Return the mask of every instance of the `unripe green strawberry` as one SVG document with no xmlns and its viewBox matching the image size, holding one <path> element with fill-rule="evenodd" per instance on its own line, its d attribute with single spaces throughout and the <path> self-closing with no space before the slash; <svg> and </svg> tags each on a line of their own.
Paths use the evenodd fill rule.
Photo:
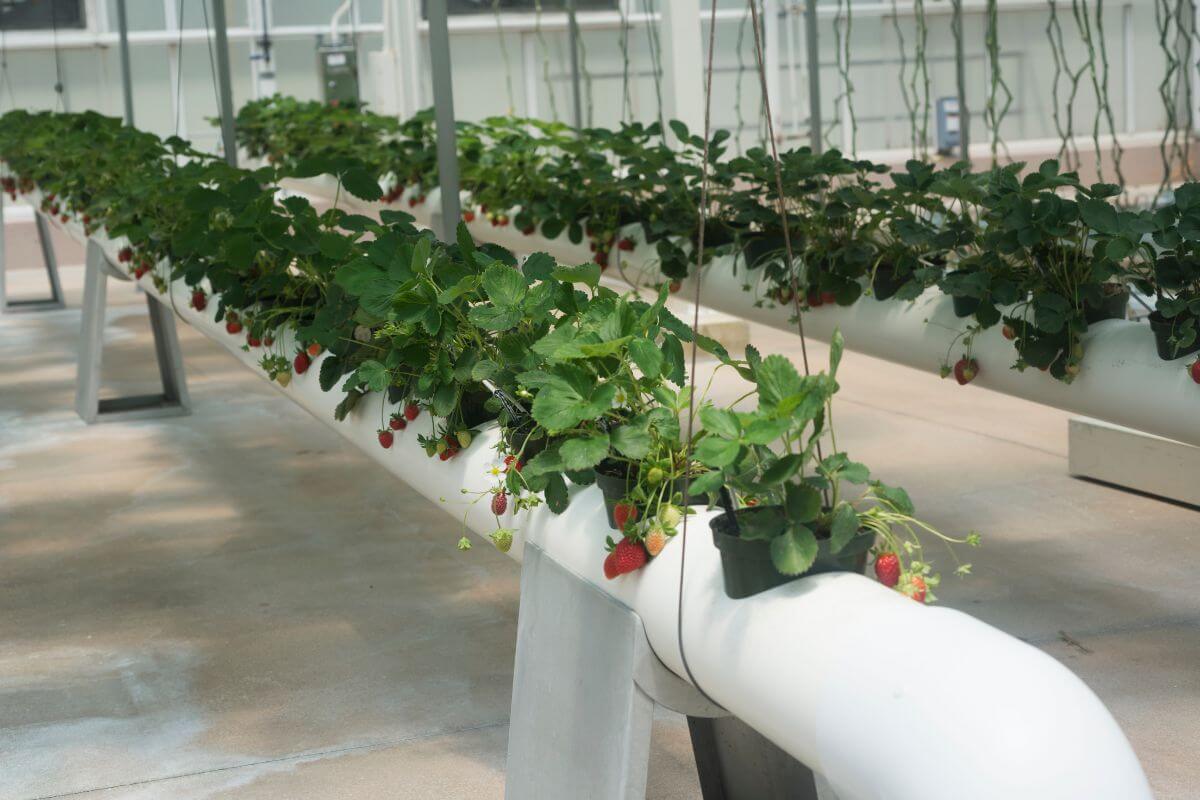
<svg viewBox="0 0 1200 800">
<path fill-rule="evenodd" d="M 461 430 L 456 432 L 455 436 L 461 448 L 467 448 L 470 444 L 472 440 L 472 434 L 467 430 Z"/>
<path fill-rule="evenodd" d="M 493 532 L 490 536 L 493 543 L 498 550 L 503 553 L 507 553 L 510 549 L 513 541 L 513 533 L 512 529 L 502 528 Z"/>
</svg>

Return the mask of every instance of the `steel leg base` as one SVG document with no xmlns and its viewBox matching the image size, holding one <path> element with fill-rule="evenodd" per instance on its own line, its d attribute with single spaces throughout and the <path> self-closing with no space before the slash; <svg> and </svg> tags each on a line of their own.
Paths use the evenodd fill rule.
<svg viewBox="0 0 1200 800">
<path fill-rule="evenodd" d="M 837 800 L 830 792 L 817 790 L 812 772 L 668 670 L 651 650 L 641 620 L 635 612 L 562 567 L 534 544 L 527 543 L 524 550 L 505 795 L 507 800 L 562 800 L 567 797 L 594 800 L 642 800 L 645 796 L 652 721 L 656 703 L 687 715 L 704 800 Z"/>
<path fill-rule="evenodd" d="M 38 298 L 10 300 L 7 295 L 5 276 L 7 266 L 3 218 L 3 193 L 0 193 L 0 309 L 5 313 L 16 313 L 58 310 L 65 307 L 50 230 L 43 213 L 35 209 L 34 217 L 51 295 L 47 298 Z"/>
<path fill-rule="evenodd" d="M 103 335 L 106 312 L 107 281 L 110 276 L 124 277 L 108 264 L 102 248 L 93 239 L 87 242 L 86 268 L 76 392 L 76 411 L 86 423 L 185 415 L 190 412 L 182 354 L 179 346 L 174 317 L 170 309 L 148 295 L 146 299 L 154 340 L 156 357 L 163 389 L 161 393 L 103 399 L 99 398 L 103 351 Z"/>
</svg>

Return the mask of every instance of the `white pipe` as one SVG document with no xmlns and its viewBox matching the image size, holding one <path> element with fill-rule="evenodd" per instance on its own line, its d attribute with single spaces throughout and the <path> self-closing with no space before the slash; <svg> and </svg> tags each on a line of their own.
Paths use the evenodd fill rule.
<svg viewBox="0 0 1200 800">
<path fill-rule="evenodd" d="M 1150 788 L 1129 743 L 1102 703 L 1077 677 L 1050 656 L 959 611 L 922 606 L 862 576 L 843 572 L 805 578 L 746 600 L 730 600 L 723 592 L 719 556 L 706 531 L 712 511 L 693 516 L 684 579 L 684 633 L 689 663 L 698 683 L 719 703 L 824 777 L 842 800 L 1013 800 L 1151 800 Z M 641 571 L 610 582 L 602 576 L 602 543 L 609 534 L 599 492 L 595 487 L 574 488 L 567 512 L 556 517 L 543 505 L 519 519 L 504 518 L 519 529 L 510 554 L 519 561 L 525 540 L 535 542 L 564 567 L 638 612 L 657 655 L 679 676 L 685 673 L 679 656 L 676 605 L 682 547 L 675 543 Z M 478 535 L 496 528 L 487 500 L 471 503 L 458 491 L 487 492 L 486 470 L 496 461 L 497 430 L 488 428 L 453 461 L 431 462 L 417 442 L 416 429 L 400 433 L 389 451 L 377 445 L 383 396 L 371 395 L 342 423 L 332 418 L 341 393 L 319 390 L 320 356 L 305 374 L 294 376 L 288 389 L 272 385 Z M 189 290 L 180 280 L 169 287 L 179 316 L 261 376 L 258 351 L 242 352 L 243 336 L 230 336 L 210 316 L 188 307 Z M 150 296 L 160 298 L 149 274 L 139 282 Z M 73 222 L 64 227 L 82 241 L 81 227 Z M 113 259 L 121 242 L 104 242 Z M 287 335 L 279 344 L 286 350 L 295 345 Z"/>
<path fill-rule="evenodd" d="M 340 41 L 340 37 L 338 29 L 341 19 L 350 9 L 353 0 L 344 0 L 334 13 L 330 21 L 330 44 L 337 45 Z"/>
</svg>

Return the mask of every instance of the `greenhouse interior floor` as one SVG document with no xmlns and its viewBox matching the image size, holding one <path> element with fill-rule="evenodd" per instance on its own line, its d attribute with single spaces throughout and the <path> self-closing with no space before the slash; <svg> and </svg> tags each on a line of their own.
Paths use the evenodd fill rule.
<svg viewBox="0 0 1200 800">
<path fill-rule="evenodd" d="M 408 489 L 193 330 L 180 326 L 194 413 L 184 418 L 85 426 L 72 410 L 82 268 L 63 267 L 68 309 L 0 317 L 0 798 L 46 798 L 501 798 L 503 783 L 518 592 L 518 565 L 486 545 L 460 554 L 456 520 Z M 925 518 L 949 533 L 977 529 L 985 535 L 971 579 L 945 579 L 940 599 L 1030 642 L 1068 665 L 1099 694 L 1127 733 L 1160 800 L 1200 797 L 1200 597 L 1192 555 L 1200 544 L 1200 517 L 1195 510 L 1067 476 L 1067 414 L 851 353 L 843 363 L 837 420 L 839 444 L 885 479 L 907 487 Z M 144 390 L 157 382 L 144 301 L 129 284 L 111 283 L 104 386 L 109 393 Z M 663 712 L 655 724 L 648 798 L 698 798 L 699 792 L 683 718 Z M 9 225 L 10 294 L 34 293 L 44 286 L 30 225 Z M 762 351 L 799 355 L 796 338 L 754 326 L 750 336 Z M 60 241 L 62 263 L 81 264 L 79 249 Z M 814 362 L 822 363 L 827 349 L 812 345 Z"/>
</svg>

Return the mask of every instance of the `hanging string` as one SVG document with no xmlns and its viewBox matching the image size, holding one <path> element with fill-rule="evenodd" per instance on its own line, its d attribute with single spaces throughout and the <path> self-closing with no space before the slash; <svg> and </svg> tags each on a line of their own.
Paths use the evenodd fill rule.
<svg viewBox="0 0 1200 800">
<path fill-rule="evenodd" d="M 649 52 L 652 66 L 657 104 L 657 114 L 660 126 L 665 133 L 666 123 L 664 115 L 664 107 L 662 93 L 662 67 L 657 26 L 654 20 L 655 15 L 651 13 L 651 0 L 642 0 L 643 11 L 646 18 L 647 35 Z"/>
<path fill-rule="evenodd" d="M 842 8 L 844 0 L 838 0 L 833 23 L 836 47 L 836 62 L 838 74 L 841 80 L 841 90 L 834 100 L 835 108 L 844 102 L 846 115 L 849 123 L 849 148 L 851 155 L 857 151 L 857 122 L 853 104 L 854 87 L 850 77 L 850 39 L 853 21 L 852 12 L 852 0 L 845 0 L 844 28 Z M 826 143 L 833 148 L 832 131 L 842 123 L 840 113 L 829 125 L 826 132 Z M 759 42 L 759 33 L 756 29 L 756 46 Z"/>
<path fill-rule="evenodd" d="M 1157 200 L 1170 184 L 1172 177 L 1171 163 L 1174 150 L 1174 142 L 1172 142 L 1172 151 L 1168 152 L 1167 143 L 1178 126 L 1176 96 L 1173 90 L 1175 74 L 1179 69 L 1179 62 L 1175 54 L 1173 45 L 1169 43 L 1172 19 L 1169 0 L 1155 0 L 1155 19 L 1158 32 L 1160 46 L 1164 53 L 1167 64 L 1162 80 L 1159 84 L 1158 91 L 1164 107 L 1166 122 L 1159 148 L 1163 172 L 1161 183 L 1154 199 Z"/>
<path fill-rule="evenodd" d="M 1183 42 L 1183 52 L 1180 58 L 1181 68 L 1178 74 L 1178 83 L 1181 91 L 1176 91 L 1176 97 L 1180 99 L 1180 106 L 1188 111 L 1189 116 L 1193 108 L 1192 100 L 1193 94 L 1193 69 L 1196 65 L 1192 58 L 1193 46 L 1192 30 L 1196 16 L 1192 0 L 1178 0 L 1176 4 L 1176 29 L 1179 33 L 1178 39 Z M 1193 175 L 1190 163 L 1191 129 L 1190 120 L 1184 125 L 1176 124 L 1175 151 L 1179 159 L 1183 179 L 1191 179 Z"/>
<path fill-rule="evenodd" d="M 184 38 L 183 34 L 184 26 L 184 0 L 179 0 L 177 14 L 178 36 L 176 46 L 176 59 L 177 63 L 175 89 L 175 106 L 174 135 L 179 136 L 183 103 L 182 96 L 183 52 Z"/>
<path fill-rule="evenodd" d="M 998 149 L 1001 144 L 1001 124 L 1011 107 L 1014 97 L 1002 75 L 999 42 L 999 28 L 997 0 L 987 0 L 986 7 L 987 17 L 985 39 L 989 67 L 990 89 L 984 115 L 988 123 L 991 134 L 990 150 L 993 169 L 998 163 Z M 1006 98 L 1002 105 L 998 104 L 998 96 L 1001 90 Z M 1006 145 L 1004 145 L 1006 159 L 1011 160 L 1011 156 Z"/>
<path fill-rule="evenodd" d="M 736 46 L 738 64 L 735 91 L 736 143 L 738 154 L 743 154 L 742 135 L 746 126 L 743 114 L 743 78 L 746 69 L 744 59 L 744 32 L 750 18 L 748 6 L 739 24 Z"/>
<path fill-rule="evenodd" d="M 61 55 L 58 36 L 58 10 L 57 3 L 52 0 L 50 4 L 52 28 L 52 38 L 56 77 L 54 88 L 56 96 L 55 111 L 67 112 L 67 105 L 65 95 L 65 86 Z"/>
<path fill-rule="evenodd" d="M 584 36 L 580 30 L 577 41 L 579 56 L 579 66 L 580 74 L 583 80 L 584 91 L 586 96 L 586 118 L 585 127 L 594 127 L 594 102 L 593 77 L 587 67 L 587 50 Z"/>
<path fill-rule="evenodd" d="M 1096 29 L 1102 68 L 1100 85 L 1103 98 L 1102 106 L 1107 120 L 1108 128 L 1112 143 L 1112 157 L 1117 184 L 1124 188 L 1125 182 L 1121 166 L 1123 150 L 1117 135 L 1109 91 L 1109 81 L 1110 69 L 1103 23 L 1103 0 L 1097 0 L 1095 19 Z"/>
<path fill-rule="evenodd" d="M 693 303 L 692 337 L 690 355 L 687 432 L 684 451 L 684 470 L 686 478 L 690 480 L 690 469 L 692 461 L 692 444 L 695 422 L 695 387 L 698 351 L 699 312 L 701 297 L 701 270 L 704 258 L 705 223 L 708 212 L 709 166 L 709 146 L 711 126 L 711 108 L 717 0 L 711 0 L 710 21 L 706 75 L 703 147 L 697 242 L 697 260 L 694 278 L 695 288 Z M 677 603 L 677 638 L 682 666 L 689 681 L 708 701 L 718 704 L 700 686 L 691 669 L 687 658 L 683 635 L 684 583 L 687 550 L 688 514 L 683 514 L 681 531 L 681 546 Z"/>
<path fill-rule="evenodd" d="M 512 117 L 515 113 L 515 106 L 513 84 L 513 77 L 506 37 L 503 29 L 500 8 L 500 0 L 492 0 L 492 8 L 505 72 L 505 84 L 508 103 L 508 114 Z"/>
<path fill-rule="evenodd" d="M 891 15 L 893 31 L 896 37 L 900 65 L 898 75 L 898 82 L 902 98 L 910 124 L 911 151 L 913 156 L 917 157 L 917 134 L 915 122 L 916 108 L 916 97 L 910 97 L 909 90 L 909 85 L 906 80 L 907 66 L 907 58 L 905 38 L 900 24 L 897 0 L 891 0 Z"/>
<path fill-rule="evenodd" d="M 928 127 L 931 114 L 931 80 L 929 74 L 927 56 L 928 28 L 924 0 L 914 0 L 913 8 L 915 16 L 917 33 L 914 57 L 914 66 L 910 86 L 914 99 L 918 96 L 917 89 L 918 74 L 920 75 L 922 91 L 921 115 L 919 139 L 920 156 L 927 157 L 929 144 Z M 917 127 L 915 118 L 910 123 L 915 131 Z"/>
<path fill-rule="evenodd" d="M 631 99 L 631 62 L 629 51 L 630 24 L 624 3 L 618 3 L 618 11 L 620 18 L 620 34 L 619 41 L 622 58 L 622 122 L 631 122 L 634 118 L 634 111 Z"/>
<path fill-rule="evenodd" d="M 1096 52 L 1086 0 L 1072 0 L 1072 12 L 1080 37 L 1088 52 L 1087 66 L 1096 103 L 1092 126 L 1092 140 L 1098 181 L 1103 181 L 1103 161 L 1100 143 L 1100 132 L 1101 122 L 1107 102 L 1107 99 L 1102 91 L 1096 63 Z"/>
<path fill-rule="evenodd" d="M 559 122 L 556 94 L 551 75 L 550 56 L 549 49 L 542 26 L 542 5 L 541 0 L 535 0 L 535 32 L 542 54 L 542 62 L 543 80 L 547 88 L 553 122 Z"/>
<path fill-rule="evenodd" d="M 214 51 L 213 39 L 213 33 L 209 18 L 208 7 L 208 1 L 200 2 L 202 10 L 206 35 L 206 42 L 210 66 L 210 73 L 213 87 L 215 103 L 218 110 L 218 115 L 224 114 L 218 84 L 218 73 Z"/>
</svg>

